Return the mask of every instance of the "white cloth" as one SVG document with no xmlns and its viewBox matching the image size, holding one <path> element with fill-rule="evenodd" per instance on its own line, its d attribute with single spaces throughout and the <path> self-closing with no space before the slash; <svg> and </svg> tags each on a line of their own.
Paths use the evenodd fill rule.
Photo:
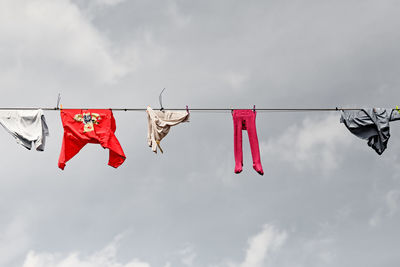
<svg viewBox="0 0 400 267">
<path fill-rule="evenodd" d="M 0 123 L 16 140 L 20 144 L 28 149 L 32 149 L 32 142 L 34 143 L 37 151 L 43 151 L 45 146 L 45 140 L 49 133 L 48 129 L 42 109 L 37 110 L 0 110 Z"/>
<path fill-rule="evenodd" d="M 151 107 L 147 107 L 148 123 L 148 134 L 147 136 L 148 144 L 152 149 L 153 152 L 157 153 L 157 145 L 160 149 L 161 153 L 164 153 L 160 146 L 160 141 L 167 135 L 169 131 L 171 126 L 174 126 L 182 122 L 187 122 L 189 119 L 189 113 L 186 111 L 160 111 L 151 109 Z"/>
</svg>

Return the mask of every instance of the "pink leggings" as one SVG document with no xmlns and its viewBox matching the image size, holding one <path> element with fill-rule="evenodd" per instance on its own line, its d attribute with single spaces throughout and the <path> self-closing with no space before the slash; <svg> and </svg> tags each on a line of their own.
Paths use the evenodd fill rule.
<svg viewBox="0 0 400 267">
<path fill-rule="evenodd" d="M 251 110 L 233 110 L 232 117 L 233 115 L 234 131 L 234 145 L 235 167 L 235 173 L 241 173 L 243 164 L 242 139 L 242 130 L 247 130 L 249 139 L 250 145 L 253 161 L 253 167 L 260 175 L 264 174 L 261 163 L 260 156 L 259 147 L 255 122 L 256 116 L 256 112 Z"/>
</svg>

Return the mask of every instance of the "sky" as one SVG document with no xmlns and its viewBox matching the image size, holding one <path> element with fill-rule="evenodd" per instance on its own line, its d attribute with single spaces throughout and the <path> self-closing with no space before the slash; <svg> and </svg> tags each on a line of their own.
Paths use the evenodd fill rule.
<svg viewBox="0 0 400 267">
<path fill-rule="evenodd" d="M 154 154 L 146 143 L 147 121 L 145 112 L 114 112 L 117 126 L 116 134 L 127 156 L 125 163 L 117 169 L 107 166 L 108 153 L 98 145 L 88 145 L 68 163 L 63 172 L 57 166 L 63 133 L 59 112 L 44 111 L 50 132 L 44 152 L 30 151 L 17 144 L 5 130 L 0 131 L 2 173 L 0 177 L 0 266 L 19 267 L 315 267 L 325 266 L 362 267 L 397 267 L 400 260 L 400 156 L 400 124 L 390 123 L 391 136 L 387 150 L 380 157 L 362 140 L 351 134 L 340 121 L 340 112 L 258 112 L 256 120 L 264 177 L 254 171 L 246 131 L 243 138 L 244 165 L 242 174 L 234 174 L 233 126 L 231 112 L 191 112 L 190 122 L 174 126 L 162 143 L 164 154 Z M 0 5 L 0 65 L 1 107 L 55 107 L 60 92 L 63 108 L 159 107 L 158 96 L 164 87 L 163 104 L 165 108 L 235 108 L 276 108 L 395 107 L 400 86 L 400 31 L 399 2 L 394 0 L 338 1 L 316 0 L 298 1 L 176 0 L 1 0 Z"/>
</svg>

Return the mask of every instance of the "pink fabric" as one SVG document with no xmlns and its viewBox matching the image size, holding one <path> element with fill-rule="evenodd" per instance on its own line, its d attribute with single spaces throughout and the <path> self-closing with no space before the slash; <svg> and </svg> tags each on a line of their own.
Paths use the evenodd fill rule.
<svg viewBox="0 0 400 267">
<path fill-rule="evenodd" d="M 234 145 L 235 167 L 235 173 L 241 173 L 243 164 L 242 139 L 242 130 L 247 130 L 249 139 L 250 145 L 253 161 L 253 167 L 260 175 L 264 174 L 260 158 L 259 145 L 258 141 L 255 121 L 256 117 L 256 112 L 251 110 L 233 110 L 232 117 L 233 115 L 234 131 Z"/>
</svg>

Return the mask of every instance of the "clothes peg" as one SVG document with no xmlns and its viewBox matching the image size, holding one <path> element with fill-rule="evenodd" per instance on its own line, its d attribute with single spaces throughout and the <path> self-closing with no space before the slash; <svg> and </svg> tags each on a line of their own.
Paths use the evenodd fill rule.
<svg viewBox="0 0 400 267">
<path fill-rule="evenodd" d="M 256 107 L 257 106 L 253 105 L 253 111 L 255 114 Z"/>
<path fill-rule="evenodd" d="M 190 114 L 189 109 L 187 104 L 186 106 L 186 110 L 188 114 Z"/>
<path fill-rule="evenodd" d="M 56 110 L 60 109 L 59 108 L 59 106 L 61 98 L 61 94 L 59 92 L 58 94 L 57 101 Z"/>
<path fill-rule="evenodd" d="M 165 110 L 164 109 L 162 103 L 162 95 L 164 91 L 166 88 L 163 88 L 159 96 L 160 110 L 161 111 Z"/>
</svg>

